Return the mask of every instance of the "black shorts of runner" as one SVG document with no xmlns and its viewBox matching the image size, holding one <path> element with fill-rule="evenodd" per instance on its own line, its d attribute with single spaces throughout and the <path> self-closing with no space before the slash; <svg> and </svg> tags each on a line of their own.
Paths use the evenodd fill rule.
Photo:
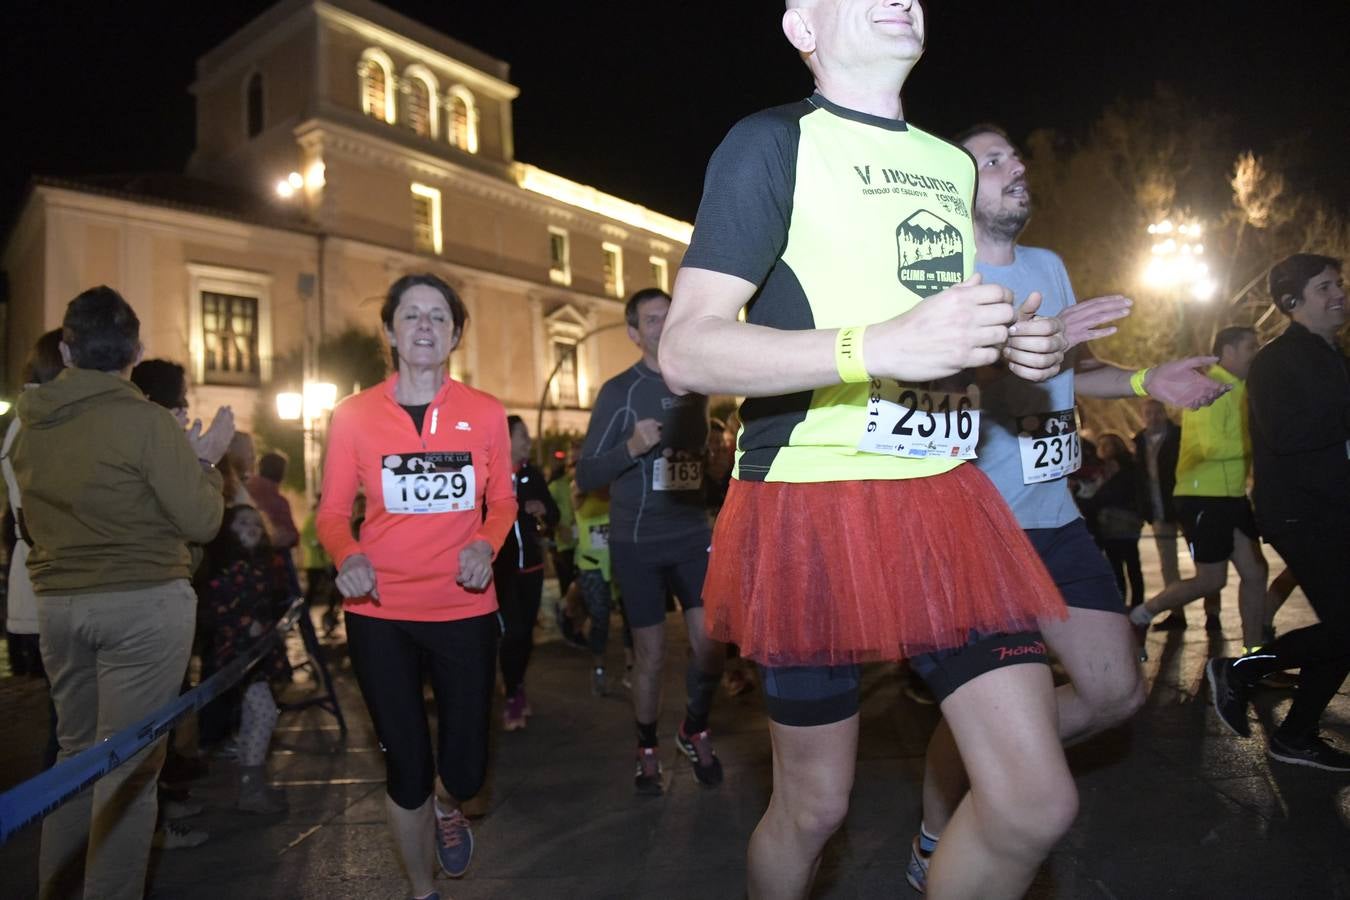
<svg viewBox="0 0 1350 900">
<path fill-rule="evenodd" d="M 1174 500 L 1177 515 L 1194 563 L 1219 563 L 1229 561 L 1234 549 L 1234 530 L 1239 531 L 1252 540 L 1259 540 L 1259 535 L 1250 501 L 1246 498 L 1177 496 Z"/>
<path fill-rule="evenodd" d="M 855 665 L 783 667 L 759 666 L 769 718 L 780 725 L 807 727 L 832 724 L 849 718 L 859 711 L 862 666 Z M 1038 631 L 1013 634 L 973 635 L 967 645 L 912 657 L 909 661 L 912 670 L 923 679 L 939 704 L 965 684 L 988 672 L 1012 665 L 1030 663 L 1048 664 L 1045 645 Z"/>
<path fill-rule="evenodd" d="M 665 619 L 667 593 L 673 593 L 685 610 L 703 607 L 702 592 L 707 572 L 710 540 L 709 532 L 695 532 L 678 537 L 641 543 L 610 541 L 612 576 L 620 591 L 630 627 L 639 628 L 662 624 Z"/>
<path fill-rule="evenodd" d="M 485 779 L 498 642 L 501 632 L 500 618 L 494 613 L 458 620 L 429 622 L 382 619 L 348 612 L 345 619 L 352 666 L 384 754 L 388 796 L 403 809 L 418 809 L 431 794 L 437 774 L 450 795 L 465 801 L 478 793 Z M 437 732 L 434 755 L 423 694 L 424 676 L 429 676 L 436 708 Z"/>
<path fill-rule="evenodd" d="M 1079 518 L 1068 524 L 1055 528 L 1029 529 L 1025 532 L 1069 607 L 1126 614 L 1125 605 L 1115 578 L 1103 553 L 1091 536 L 1083 519 Z"/>
</svg>

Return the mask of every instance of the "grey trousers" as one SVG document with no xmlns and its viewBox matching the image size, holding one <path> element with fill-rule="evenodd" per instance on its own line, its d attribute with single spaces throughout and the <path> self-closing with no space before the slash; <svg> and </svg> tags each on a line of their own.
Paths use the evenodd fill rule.
<svg viewBox="0 0 1350 900">
<path fill-rule="evenodd" d="M 72 595 L 40 594 L 38 600 L 42 656 L 50 677 L 58 724 L 58 764 L 153 712 L 178 696 L 187 665 L 195 626 L 196 598 L 186 579 L 140 589 Z M 147 863 L 157 815 L 156 784 L 166 751 L 162 737 L 46 817 L 43 823 L 39 868 L 39 895 L 44 900 L 80 895 L 82 867 L 84 900 L 139 900 L 144 894 Z"/>
</svg>

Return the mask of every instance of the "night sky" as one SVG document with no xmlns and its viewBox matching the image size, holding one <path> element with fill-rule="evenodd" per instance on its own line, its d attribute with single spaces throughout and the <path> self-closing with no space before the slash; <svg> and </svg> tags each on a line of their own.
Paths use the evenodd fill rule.
<svg viewBox="0 0 1350 900">
<path fill-rule="evenodd" d="M 1078 134 L 1116 97 L 1145 97 L 1165 83 L 1204 108 L 1231 116 L 1234 149 L 1270 150 L 1283 142 L 1300 142 L 1312 164 L 1297 173 L 1304 186 L 1325 191 L 1342 210 L 1350 199 L 1345 125 L 1350 106 L 1350 69 L 1345 59 L 1350 3 L 1317 4 L 1136 2 L 929 0 L 929 49 L 906 88 L 906 116 L 932 131 L 947 135 L 974 121 L 1002 121 L 1016 139 L 1041 126 Z M 521 94 L 515 104 L 517 158 L 681 218 L 693 219 L 707 157 L 730 125 L 748 112 L 803 97 L 811 89 L 807 73 L 778 30 L 782 4 L 773 0 L 701 0 L 659 4 L 630 1 L 561 4 L 399 0 L 389 6 L 509 63 Z M 9 224 L 30 176 L 181 170 L 193 144 L 193 108 L 188 92 L 195 60 L 270 5 L 265 0 L 195 3 L 136 0 L 116 4 L 20 1 L 9 5 L 0 61 L 12 98 L 0 106 L 6 149 L 0 168 L 0 221 Z"/>
</svg>

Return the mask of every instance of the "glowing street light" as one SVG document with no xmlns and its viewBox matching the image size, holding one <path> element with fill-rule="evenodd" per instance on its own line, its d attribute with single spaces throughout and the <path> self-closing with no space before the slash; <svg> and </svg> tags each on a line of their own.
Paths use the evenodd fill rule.
<svg viewBox="0 0 1350 900">
<path fill-rule="evenodd" d="M 1206 301 L 1212 298 L 1218 287 L 1203 259 L 1205 248 L 1201 240 L 1204 228 L 1198 223 L 1174 223 L 1169 219 L 1148 225 L 1148 233 L 1159 239 L 1152 244 L 1149 257 L 1144 268 L 1143 279 L 1146 284 L 1159 290 L 1179 292 L 1199 301 Z"/>
<path fill-rule="evenodd" d="M 337 388 L 335 384 L 324 382 L 307 382 L 304 387 L 303 396 L 303 405 L 305 414 L 316 418 L 334 409 L 337 401 Z"/>
<path fill-rule="evenodd" d="M 1187 353 L 1195 349 L 1194 324 L 1192 318 L 1185 315 L 1184 300 L 1206 303 L 1215 296 L 1219 286 L 1205 261 L 1204 228 L 1199 222 L 1163 220 L 1149 225 L 1147 230 L 1153 241 L 1143 264 L 1142 281 L 1162 295 L 1177 301 L 1178 328 L 1177 338 Z"/>
<path fill-rule="evenodd" d="M 306 183 L 305 178 L 298 172 L 292 171 L 283 179 L 277 182 L 275 186 L 275 191 L 281 199 L 290 200 Z M 322 172 L 317 176 L 322 179 Z"/>
<path fill-rule="evenodd" d="M 299 421 L 303 415 L 304 395 L 296 392 L 281 392 L 276 395 L 276 401 L 278 417 L 285 421 Z"/>
<path fill-rule="evenodd" d="M 304 449 L 305 483 L 307 498 L 312 504 L 321 481 L 320 462 L 322 454 L 323 433 L 326 429 L 326 415 L 336 406 L 338 391 L 337 386 L 331 383 L 306 381 L 301 392 L 279 392 L 275 398 L 278 417 L 285 421 L 300 421 L 303 429 Z"/>
</svg>

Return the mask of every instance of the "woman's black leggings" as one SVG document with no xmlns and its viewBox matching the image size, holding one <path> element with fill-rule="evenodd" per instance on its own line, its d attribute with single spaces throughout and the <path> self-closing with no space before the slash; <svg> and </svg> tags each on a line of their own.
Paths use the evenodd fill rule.
<svg viewBox="0 0 1350 900">
<path fill-rule="evenodd" d="M 539 612 L 545 572 L 541 569 L 529 572 L 514 572 L 504 575 L 494 574 L 503 626 L 503 631 L 500 650 L 500 665 L 506 696 L 511 697 L 523 683 L 533 648 L 533 636 Z"/>
<path fill-rule="evenodd" d="M 491 703 L 500 625 L 495 613 L 455 621 L 425 622 L 380 619 L 347 611 L 346 622 L 349 651 L 358 683 L 385 755 L 387 794 L 401 807 L 412 811 L 423 805 L 432 792 L 437 773 L 449 794 L 460 802 L 476 795 L 485 782 Z M 423 677 L 430 676 L 437 717 L 437 739 L 434 759 L 423 697 Z"/>
</svg>

